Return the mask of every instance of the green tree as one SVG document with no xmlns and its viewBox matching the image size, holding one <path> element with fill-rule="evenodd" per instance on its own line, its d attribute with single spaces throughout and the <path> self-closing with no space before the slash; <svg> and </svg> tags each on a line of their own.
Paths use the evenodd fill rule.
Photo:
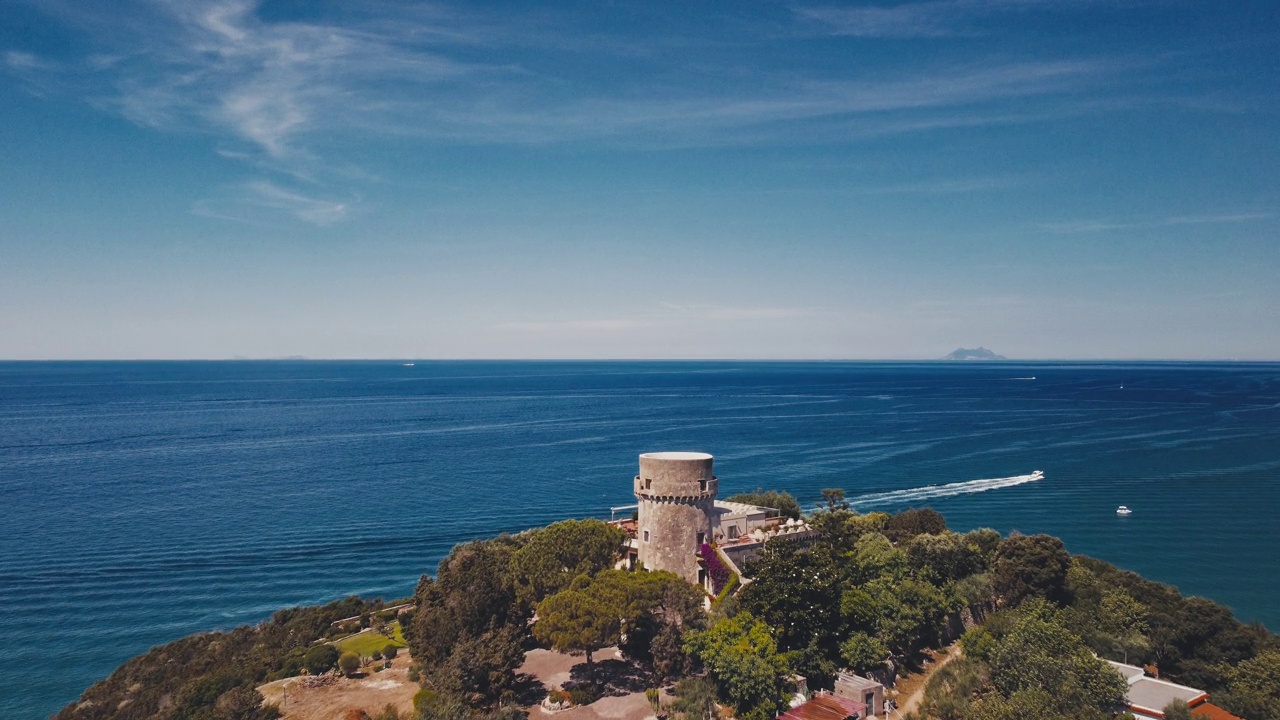
<svg viewBox="0 0 1280 720">
<path fill-rule="evenodd" d="M 971 546 L 979 559 L 981 566 L 984 570 L 989 566 L 1002 539 L 998 532 L 989 528 L 980 528 L 969 532 L 964 535 L 965 542 Z"/>
<path fill-rule="evenodd" d="M 700 662 L 717 685 L 721 698 L 735 707 L 741 720 L 768 720 L 784 707 L 791 694 L 787 678 L 790 671 L 785 657 L 779 653 L 768 625 L 746 612 L 741 612 L 733 618 L 722 619 L 705 631 L 690 633 L 686 641 L 686 650 Z"/>
<path fill-rule="evenodd" d="M 1176 699 L 1169 702 L 1162 710 L 1165 720 L 1192 720 L 1192 715 L 1191 710 L 1187 702 Z"/>
<path fill-rule="evenodd" d="M 840 510 L 848 510 L 849 504 L 845 499 L 845 491 L 840 488 L 828 488 L 821 490 L 821 494 L 827 505 L 827 510 L 833 512 Z"/>
<path fill-rule="evenodd" d="M 905 576 L 908 566 L 906 555 L 900 548 L 896 548 L 887 537 L 879 533 L 870 532 L 861 535 L 855 543 L 852 555 L 853 582 L 864 583 L 886 575 L 897 577 Z"/>
<path fill-rule="evenodd" d="M 656 681 L 661 683 L 670 678 L 683 676 L 689 671 L 688 658 L 683 649 L 684 632 L 678 625 L 663 623 L 650 644 L 650 660 Z"/>
<path fill-rule="evenodd" d="M 533 605 L 566 588 L 580 575 L 590 576 L 613 565 L 626 538 L 625 532 L 618 527 L 595 519 L 562 521 L 532 532 L 519 550 L 511 558 L 511 572 L 519 595 L 526 603 Z"/>
<path fill-rule="evenodd" d="M 859 674 L 864 674 L 882 665 L 889 655 L 889 651 L 886 645 L 879 639 L 862 632 L 855 632 L 840 645 L 841 657 L 849 668 Z"/>
<path fill-rule="evenodd" d="M 801 506 L 794 496 L 787 492 L 774 490 L 766 491 L 758 488 L 753 492 L 736 494 L 725 499 L 729 502 L 736 502 L 779 510 L 780 515 L 786 517 L 794 519 L 800 519 L 802 512 Z"/>
<path fill-rule="evenodd" d="M 703 678 L 686 678 L 677 683 L 673 693 L 675 699 L 671 706 L 671 710 L 682 720 L 714 720 L 716 716 L 716 703 L 717 697 L 715 685 Z"/>
<path fill-rule="evenodd" d="M 749 565 L 754 580 L 742 590 L 738 597 L 742 609 L 763 620 L 778 631 L 778 643 L 784 651 L 798 650 L 815 643 L 835 651 L 841 631 L 840 605 L 843 585 L 841 569 L 831 555 L 819 548 L 804 549 L 793 543 L 768 543 L 757 560 Z"/>
<path fill-rule="evenodd" d="M 900 655 L 906 655 L 936 640 L 943 626 L 948 609 L 947 599 L 940 589 L 927 582 L 911 579 L 896 581 L 888 577 L 882 577 L 863 586 L 876 602 L 877 634 L 888 646 L 891 651 Z"/>
<path fill-rule="evenodd" d="M 588 665 L 592 664 L 592 652 L 617 641 L 623 619 L 617 606 L 612 599 L 591 591 L 589 587 L 566 589 L 547 598 L 538 605 L 537 611 L 538 619 L 533 628 L 534 636 L 540 641 L 548 643 L 557 651 L 585 653 Z"/>
<path fill-rule="evenodd" d="M 1215 702 L 1220 702 L 1234 713 L 1255 720 L 1280 720 L 1280 650 L 1266 650 L 1252 658 L 1240 662 L 1225 672 L 1228 678 L 1227 692 L 1223 693 L 1220 700 L 1215 697 Z"/>
<path fill-rule="evenodd" d="M 1070 556 L 1059 539 L 1046 535 L 1008 537 L 1001 542 L 992 561 L 990 573 L 993 586 L 997 594 L 1009 605 L 1016 605 L 1031 597 L 1043 597 L 1057 603 L 1066 602 L 1066 576 L 1071 564 Z"/>
<path fill-rule="evenodd" d="M 426 667 L 446 661 L 461 638 L 474 638 L 502 627 L 524 628 L 527 615 L 518 608 L 515 589 L 508 570 L 518 545 L 513 538 L 504 538 L 460 544 L 440 563 L 435 580 L 424 576 L 415 594 L 418 609 L 406 634 L 412 656 Z"/>
<path fill-rule="evenodd" d="M 964 607 L 974 607 L 988 605 L 994 598 L 994 591 L 989 574 L 983 573 L 975 573 L 959 580 L 952 587 L 952 592 L 957 601 Z"/>
<path fill-rule="evenodd" d="M 1007 698 L 1018 692 L 1035 689 L 1048 691 L 1061 711 L 1092 708 L 1102 710 L 1122 705 L 1127 689 L 1125 681 L 1108 665 L 1093 654 L 1078 637 L 1059 624 L 1049 606 L 1032 604 L 1007 636 L 1002 639 L 991 656 L 991 678 L 996 688 Z"/>
<path fill-rule="evenodd" d="M 361 663 L 361 659 L 359 655 L 352 651 L 348 651 L 341 654 L 338 659 L 337 664 L 339 669 L 344 675 L 351 676 L 360 668 Z"/>
<path fill-rule="evenodd" d="M 921 534 L 928 534 L 939 535 L 946 532 L 947 528 L 945 520 L 941 514 L 930 508 L 917 509 L 913 508 L 901 512 L 889 518 L 883 532 L 892 542 L 899 543 Z"/>
<path fill-rule="evenodd" d="M 340 652 L 333 646 L 327 643 L 316 646 L 308 650 L 304 656 L 303 663 L 310 674 L 319 675 L 331 669 L 336 665 Z"/>
<path fill-rule="evenodd" d="M 960 640 L 965 656 L 981 662 L 988 663 L 997 646 L 997 642 L 990 632 L 979 625 L 966 631 Z"/>
<path fill-rule="evenodd" d="M 522 646 L 523 632 L 509 626 L 494 629 L 478 636 L 461 638 L 455 648 L 442 663 L 428 669 L 428 683 L 444 697 L 459 701 L 473 708 L 492 707 L 509 694 L 516 682 L 516 671 L 524 660 L 524 651 Z"/>
<path fill-rule="evenodd" d="M 840 614 L 845 627 L 850 631 L 858 631 L 875 632 L 879 617 L 875 599 L 864 588 L 856 587 L 845 591 L 842 595 L 840 603 Z"/>
<path fill-rule="evenodd" d="M 976 548 L 968 543 L 963 535 L 947 532 L 940 534 L 917 534 L 901 544 L 912 572 L 918 577 L 938 585 L 955 582 L 981 570 L 982 564 Z"/>
<path fill-rule="evenodd" d="M 1146 635 L 1149 629 L 1148 621 L 1149 609 L 1135 599 L 1127 592 L 1121 589 L 1112 589 L 1104 592 L 1099 603 L 1096 621 L 1098 629 L 1107 634 L 1115 647 L 1121 654 L 1121 659 L 1127 662 L 1131 654 L 1136 656 L 1144 653 L 1150 648 Z"/>
</svg>

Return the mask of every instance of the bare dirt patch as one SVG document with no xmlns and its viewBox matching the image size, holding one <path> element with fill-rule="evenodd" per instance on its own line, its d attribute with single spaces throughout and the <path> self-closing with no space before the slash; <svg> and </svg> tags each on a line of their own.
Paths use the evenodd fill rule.
<svg viewBox="0 0 1280 720">
<path fill-rule="evenodd" d="M 407 674 L 411 660 L 407 653 L 403 653 L 394 660 L 391 668 L 376 673 L 366 667 L 364 677 L 342 678 L 327 686 L 312 688 L 303 687 L 301 678 L 290 678 L 269 683 L 258 688 L 263 695 L 267 704 L 274 704 L 279 707 L 285 720 L 342 720 L 350 709 L 361 709 L 374 716 L 389 704 L 402 713 L 412 712 L 412 699 L 420 685 L 409 680 Z"/>
<path fill-rule="evenodd" d="M 601 673 L 618 676 L 604 681 L 610 690 L 608 695 L 589 705 L 572 707 L 555 713 L 546 712 L 538 703 L 530 707 L 530 720 L 636 720 L 652 719 L 655 715 L 641 688 L 638 692 L 627 692 L 622 678 L 629 680 L 632 673 L 617 671 L 625 662 L 616 648 L 606 648 L 592 654 L 596 668 L 588 674 L 584 656 L 573 656 L 542 649 L 535 649 L 528 652 L 518 672 L 528 676 L 543 686 L 538 701 L 545 695 L 545 691 L 588 678 L 599 680 Z"/>
</svg>

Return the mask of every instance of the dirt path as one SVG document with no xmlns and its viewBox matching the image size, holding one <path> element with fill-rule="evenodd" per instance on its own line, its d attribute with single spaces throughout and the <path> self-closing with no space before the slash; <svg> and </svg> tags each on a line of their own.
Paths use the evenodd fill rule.
<svg viewBox="0 0 1280 720">
<path fill-rule="evenodd" d="M 935 660 L 922 674 L 911 677 L 913 688 L 905 700 L 899 702 L 899 708 L 894 712 L 899 717 L 916 710 L 923 698 L 926 684 L 933 674 L 953 660 L 961 656 L 962 652 L 958 642 L 945 648 L 934 656 Z"/>
</svg>

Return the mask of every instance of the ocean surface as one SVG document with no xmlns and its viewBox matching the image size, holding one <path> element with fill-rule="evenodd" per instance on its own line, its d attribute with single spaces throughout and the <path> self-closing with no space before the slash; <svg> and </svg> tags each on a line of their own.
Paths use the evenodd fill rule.
<svg viewBox="0 0 1280 720">
<path fill-rule="evenodd" d="M 1072 551 L 1092 555 L 1231 606 L 1241 618 L 1280 629 L 1280 364 L 1258 364 L 486 362 L 279 362 L 0 363 L 0 631 L 8 671 L 0 673 L 0 718 L 45 718 L 132 655 L 189 633 L 260 621 L 281 606 L 320 603 L 352 594 L 404 597 L 455 543 L 571 517 L 609 517 L 609 507 L 628 504 L 639 452 L 688 449 L 713 452 L 723 495 L 758 487 L 787 489 L 811 506 L 824 487 L 843 487 L 860 510 L 932 506 L 958 531 L 981 526 L 1061 536 Z M 1135 509 L 1129 518 L 1114 514 L 1120 503 Z"/>
</svg>

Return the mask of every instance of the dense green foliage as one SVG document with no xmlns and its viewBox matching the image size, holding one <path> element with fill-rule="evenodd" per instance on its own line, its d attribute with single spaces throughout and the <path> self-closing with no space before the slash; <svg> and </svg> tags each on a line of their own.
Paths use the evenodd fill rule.
<svg viewBox="0 0 1280 720">
<path fill-rule="evenodd" d="M 532 604 L 540 602 L 547 597 L 566 588 L 580 575 L 591 575 L 612 566 L 626 535 L 620 528 L 597 520 L 588 519 L 557 522 L 545 528 L 531 532 L 521 548 L 515 552 L 510 561 L 510 577 L 522 599 Z"/>
<path fill-rule="evenodd" d="M 1071 556 L 1058 539 L 1042 535 L 1002 537 L 990 529 L 954 534 L 934 510 L 860 514 L 852 511 L 839 490 L 823 491 L 827 506 L 806 519 L 819 536 L 807 543 L 771 542 L 706 614 L 703 591 L 668 573 L 613 570 L 624 537 L 619 528 L 596 520 L 566 521 L 516 535 L 460 544 L 416 588 L 413 609 L 396 624 L 396 611 L 352 597 L 323 607 L 282 610 L 261 626 L 187 637 L 129 661 L 57 716 L 56 720 L 266 720 L 278 715 L 253 688 L 270 679 L 335 668 L 354 673 L 366 653 L 339 655 L 360 643 L 393 658 L 400 629 L 415 661 L 409 677 L 424 684 L 415 700 L 416 720 L 518 720 L 529 697 L 516 672 L 533 642 L 584 655 L 613 643 L 653 687 L 677 679 L 675 700 L 663 709 L 679 720 L 710 720 L 718 702 L 731 706 L 742 720 L 768 720 L 790 700 L 792 672 L 806 677 L 811 688 L 829 688 L 841 667 L 890 680 L 902 667 L 918 667 L 925 651 L 959 639 L 965 654 L 932 675 L 916 718 L 932 720 L 1099 719 L 1116 718 L 1127 686 L 1099 657 L 1157 666 L 1163 677 L 1210 691 L 1215 702 L 1250 720 L 1280 720 L 1280 640 L 1261 627 L 1239 624 L 1228 609 L 1089 558 Z M 575 703 L 593 702 L 606 690 L 589 670 L 565 690 Z M 790 494 L 759 492 L 730 498 L 777 508 L 787 516 L 800 511 Z M 339 640 L 362 626 L 372 629 L 357 639 Z"/>
<path fill-rule="evenodd" d="M 801 506 L 795 497 L 788 492 L 772 490 L 767 491 L 757 488 L 754 492 L 741 493 L 728 497 L 725 501 L 741 503 L 778 510 L 780 516 L 793 519 L 800 519 L 802 512 Z"/>
<path fill-rule="evenodd" d="M 385 606 L 379 601 L 366 601 L 353 597 L 318 607 L 293 608 L 279 611 L 268 621 L 254 627 L 242 627 L 231 631 L 197 634 L 155 648 L 122 664 L 111 676 L 87 689 L 78 701 L 56 714 L 56 720 L 261 720 L 277 717 L 275 707 L 260 707 L 263 697 L 253 688 L 272 679 L 299 674 L 308 655 L 326 669 L 336 663 L 338 652 L 329 644 L 314 645 L 328 650 L 308 651 L 314 644 L 341 631 L 334 622 L 354 616 L 367 616 Z"/>
<path fill-rule="evenodd" d="M 778 652 L 770 627 L 746 611 L 731 618 L 724 618 L 705 631 L 690 633 L 686 643 L 686 650 L 703 665 L 717 686 L 722 700 L 737 709 L 737 717 L 743 720 L 768 720 L 785 707 L 792 691 L 787 679 L 790 669 L 785 657 Z"/>
</svg>

